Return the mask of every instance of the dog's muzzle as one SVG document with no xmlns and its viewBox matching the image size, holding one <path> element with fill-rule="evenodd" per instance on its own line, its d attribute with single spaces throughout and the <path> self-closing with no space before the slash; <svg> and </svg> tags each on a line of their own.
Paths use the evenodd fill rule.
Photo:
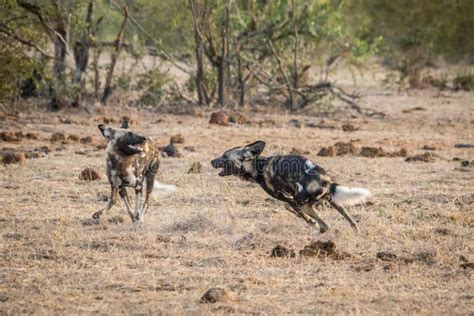
<svg viewBox="0 0 474 316">
<path fill-rule="evenodd" d="M 220 173 L 217 175 L 222 176 L 226 176 L 232 174 L 232 173 L 228 165 L 224 159 L 220 158 L 217 158 L 211 161 L 211 165 L 216 169 L 222 169 Z"/>
</svg>

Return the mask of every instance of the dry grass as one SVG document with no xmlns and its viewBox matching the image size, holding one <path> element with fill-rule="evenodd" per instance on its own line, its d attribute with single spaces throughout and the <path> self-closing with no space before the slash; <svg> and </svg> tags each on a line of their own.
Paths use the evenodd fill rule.
<svg viewBox="0 0 474 316">
<path fill-rule="evenodd" d="M 132 127 L 155 138 L 160 145 L 165 145 L 171 136 L 180 133 L 186 140 L 179 148 L 184 157 L 163 159 L 160 180 L 180 187 L 176 193 L 162 197 L 153 202 L 141 229 L 133 229 L 122 203 L 103 216 L 100 222 L 90 220 L 92 213 L 104 205 L 103 199 L 109 190 L 104 171 L 103 149 L 95 149 L 103 142 L 93 122 L 101 117 L 62 113 L 73 124 L 59 124 L 60 119 L 46 113 L 34 113 L 6 123 L 13 130 L 38 133 L 40 140 L 25 139 L 18 143 L 2 143 L 4 147 L 29 148 L 47 145 L 53 151 L 45 158 L 29 159 L 24 166 L 12 165 L 0 168 L 1 202 L 0 225 L 0 314 L 34 313 L 38 314 L 101 313 L 226 314 L 230 312 L 255 314 L 312 313 L 366 314 L 373 313 L 470 314 L 474 308 L 472 269 L 459 266 L 465 261 L 474 262 L 473 225 L 474 183 L 473 170 L 459 171 L 459 161 L 451 161 L 455 157 L 473 159 L 473 149 L 455 149 L 453 144 L 473 141 L 473 93 L 460 93 L 447 98 L 436 98 L 434 92 L 424 91 L 410 96 L 386 95 L 367 90 L 365 101 L 370 107 L 390 114 L 385 119 L 325 119 L 337 129 L 297 128 L 287 125 L 290 119 L 319 123 L 318 117 L 252 114 L 254 120 L 268 118 L 278 122 L 274 127 L 240 126 L 208 126 L 208 119 L 147 113 L 146 117 Z M 324 236 L 316 236 L 311 227 L 285 210 L 280 203 L 268 198 L 256 185 L 229 178 L 219 178 L 208 162 L 224 150 L 257 139 L 267 140 L 267 153 L 290 152 L 294 146 L 310 151 L 309 157 L 327 169 L 340 184 L 368 187 L 375 195 L 372 205 L 350 208 L 361 229 L 357 235 L 337 212 L 325 207 L 320 212 L 332 228 Z M 316 155 L 321 147 L 351 139 L 359 146 L 375 146 L 392 152 L 405 146 L 410 154 L 423 153 L 422 146 L 427 145 L 438 147 L 434 163 L 405 162 L 403 158 L 372 158 L 348 156 L 320 157 Z M 340 260 L 300 256 L 297 252 L 314 241 L 331 239 L 336 243 L 337 249 L 351 255 Z M 200 297 L 211 287 L 224 288 L 229 294 L 229 300 L 214 304 L 200 304 Z M 49 139 L 54 132 L 93 137 L 91 145 L 77 142 L 51 144 Z M 102 180 L 95 182 L 79 181 L 78 176 L 85 167 L 94 167 L 102 172 Z M 296 250 L 296 257 L 274 258 L 269 255 L 277 244 Z M 385 261 L 376 258 L 379 251 L 388 251 L 397 255 L 396 259 Z M 202 174 L 186 174 L 195 161 L 203 163 Z M 342 131 L 341 125 L 350 123 L 360 129 L 350 133 Z M 420 105 L 429 111 L 402 112 Z M 196 147 L 194 152 L 183 150 L 188 144 Z"/>
</svg>

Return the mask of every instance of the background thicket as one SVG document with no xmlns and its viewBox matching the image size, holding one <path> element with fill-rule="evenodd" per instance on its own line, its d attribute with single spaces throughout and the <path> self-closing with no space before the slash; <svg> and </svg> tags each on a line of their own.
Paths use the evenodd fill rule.
<svg viewBox="0 0 474 316">
<path fill-rule="evenodd" d="M 368 62 L 379 62 L 396 74 L 394 83 L 415 88 L 424 86 L 426 69 L 452 64 L 468 67 L 474 62 L 474 7 L 470 0 L 365 1 L 281 0 L 125 0 L 90 1 L 68 0 L 0 0 L 0 100 L 7 105 L 20 98 L 39 97 L 48 99 L 51 107 L 57 109 L 66 106 L 79 106 L 95 100 L 104 104 L 116 90 L 139 91 L 135 104 L 156 106 L 184 101 L 194 105 L 223 106 L 243 106 L 254 100 L 269 94 L 281 96 L 281 104 L 290 110 L 298 110 L 330 94 L 352 103 L 355 96 L 336 89 L 330 75 L 338 68 L 347 68 L 353 72 L 363 71 Z M 429 82 L 440 88 L 468 89 L 472 84 L 472 76 L 467 69 L 457 73 L 451 86 L 446 75 L 436 78 L 430 78 Z"/>
</svg>

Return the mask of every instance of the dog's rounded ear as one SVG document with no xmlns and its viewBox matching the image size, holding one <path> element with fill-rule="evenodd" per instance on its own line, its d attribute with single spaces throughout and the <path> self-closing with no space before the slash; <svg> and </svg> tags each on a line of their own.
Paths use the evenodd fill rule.
<svg viewBox="0 0 474 316">
<path fill-rule="evenodd" d="M 129 124 L 128 120 L 124 120 L 122 123 L 121 128 L 123 129 L 127 129 L 129 128 Z"/>
<path fill-rule="evenodd" d="M 104 137 L 108 139 L 111 139 L 112 136 L 112 132 L 110 127 L 109 127 L 104 124 L 99 124 L 98 127 Z"/>
<path fill-rule="evenodd" d="M 246 158 L 252 158 L 261 154 L 264 149 L 266 144 L 265 143 L 264 141 L 257 141 L 253 143 L 245 146 L 244 149 L 245 153 L 244 154 Z"/>
</svg>

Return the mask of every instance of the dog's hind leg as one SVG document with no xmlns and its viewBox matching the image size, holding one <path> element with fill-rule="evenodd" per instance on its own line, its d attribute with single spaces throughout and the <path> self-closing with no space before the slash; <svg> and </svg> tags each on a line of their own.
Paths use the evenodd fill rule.
<svg viewBox="0 0 474 316">
<path fill-rule="evenodd" d="M 146 185 L 145 200 L 141 209 L 140 207 L 140 211 L 137 218 L 139 221 L 143 222 L 145 211 L 147 210 L 149 203 L 149 199 L 152 192 L 153 191 L 155 174 L 154 173 L 151 173 L 147 174 L 145 179 L 146 181 Z"/>
<path fill-rule="evenodd" d="M 119 193 L 122 198 L 124 202 L 128 213 L 133 223 L 134 221 L 135 223 L 135 217 L 132 211 L 132 207 L 131 207 L 127 192 L 125 187 L 122 187 L 119 192 Z"/>
<path fill-rule="evenodd" d="M 348 213 L 344 207 L 338 204 L 333 201 L 330 201 L 330 203 L 340 214 L 344 216 L 354 230 L 357 231 L 359 230 L 357 225 L 353 219 Z"/>
<path fill-rule="evenodd" d="M 117 189 L 114 187 L 112 187 L 111 190 L 111 196 L 106 207 L 94 213 L 92 216 L 95 219 L 99 219 L 103 213 L 103 212 L 107 211 L 113 207 L 116 203 L 117 197 Z"/>
</svg>

